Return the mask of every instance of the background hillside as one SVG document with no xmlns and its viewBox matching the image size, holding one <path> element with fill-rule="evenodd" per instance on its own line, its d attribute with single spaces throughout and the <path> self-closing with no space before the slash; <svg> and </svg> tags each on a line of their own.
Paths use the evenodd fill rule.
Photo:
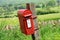
<svg viewBox="0 0 60 40">
<path fill-rule="evenodd" d="M 16 17 L 17 15 L 17 10 L 21 9 L 25 9 L 26 7 L 26 5 L 24 4 L 20 4 L 20 0 L 0 0 L 0 18 L 5 17 L 5 18 L 10 17 Z M 36 4 L 36 7 L 37 15 L 50 14 L 55 13 L 59 13 L 60 11 L 59 12 L 60 9 L 59 4 L 60 6 L 60 1 L 58 0 L 51 0 L 46 3 L 44 3 L 44 0 L 42 3 L 38 4 Z"/>
</svg>

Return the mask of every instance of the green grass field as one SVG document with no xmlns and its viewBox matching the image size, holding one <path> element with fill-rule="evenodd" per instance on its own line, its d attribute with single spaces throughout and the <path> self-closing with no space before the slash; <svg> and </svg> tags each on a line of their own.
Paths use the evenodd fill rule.
<svg viewBox="0 0 60 40">
<path fill-rule="evenodd" d="M 38 15 L 38 19 L 39 21 L 43 21 L 46 20 L 44 21 L 52 20 L 56 20 L 60 19 L 60 13 L 55 13 L 57 14 L 52 14 L 42 15 Z"/>
<path fill-rule="evenodd" d="M 13 18 L 0 18 L 0 40 L 33 40 L 30 38 L 32 37 L 28 35 L 28 36 L 25 35 L 21 33 L 19 25 L 19 22 L 17 17 Z M 56 24 L 57 25 L 48 24 L 47 25 L 43 25 L 39 26 L 42 28 L 40 28 L 40 32 L 39 32 L 41 36 L 41 40 L 60 40 L 60 25 Z M 54 14 L 50 14 L 46 15 L 38 15 L 38 21 L 45 21 L 52 20 L 56 20 L 60 19 L 60 13 L 56 14 L 58 13 Z M 12 31 L 11 29 L 7 30 L 5 27 L 7 26 L 5 25 L 12 25 L 13 27 Z"/>
</svg>

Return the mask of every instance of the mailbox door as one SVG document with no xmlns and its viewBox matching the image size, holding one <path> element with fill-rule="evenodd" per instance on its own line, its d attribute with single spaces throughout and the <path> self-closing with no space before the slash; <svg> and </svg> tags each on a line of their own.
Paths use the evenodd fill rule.
<svg viewBox="0 0 60 40">
<path fill-rule="evenodd" d="M 29 17 L 25 19 L 24 19 L 23 23 L 24 21 L 24 26 L 25 30 L 24 30 L 26 35 L 30 35 L 34 33 L 34 26 L 33 19 L 32 19 Z"/>
</svg>

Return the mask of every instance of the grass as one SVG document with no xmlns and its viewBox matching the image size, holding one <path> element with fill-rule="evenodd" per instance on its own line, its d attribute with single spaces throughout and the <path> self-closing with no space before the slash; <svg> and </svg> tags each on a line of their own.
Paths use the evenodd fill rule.
<svg viewBox="0 0 60 40">
<path fill-rule="evenodd" d="M 16 19 L 18 18 L 1 18 L 0 21 L 0 40 L 31 40 L 31 36 L 27 36 L 21 33 L 18 20 Z M 7 25 L 14 25 L 12 26 L 16 28 L 12 30 L 6 30 L 1 28 L 3 28 Z"/>
<path fill-rule="evenodd" d="M 52 14 L 40 15 L 37 16 L 39 21 L 45 21 L 52 20 L 56 20 L 60 19 L 60 13 L 54 13 L 56 14 Z M 13 18 L 0 18 L 0 22 L 2 20 L 6 20 L 10 21 L 12 19 L 12 21 L 16 22 L 17 20 L 18 22 L 18 18 L 16 17 Z M 15 20 L 16 21 L 14 21 L 14 20 Z"/>
<path fill-rule="evenodd" d="M 60 40 L 60 37 L 59 39 L 60 35 L 60 25 L 55 24 L 57 25 L 48 24 L 46 25 L 42 25 L 40 29 L 41 36 L 41 40 Z"/>
<path fill-rule="evenodd" d="M 36 8 L 37 14 L 39 15 L 48 14 L 59 13 L 60 13 L 60 5 L 59 7 L 55 6 L 56 7 L 52 7 L 42 8 Z"/>
<path fill-rule="evenodd" d="M 19 25 L 19 22 L 17 17 L 13 18 L 0 18 L 0 40 L 33 40 L 30 38 L 32 37 L 28 35 L 28 36 L 25 35 L 21 33 Z M 40 31 L 41 39 L 42 40 L 60 40 L 60 26 L 59 28 L 60 25 L 58 25 L 56 24 L 55 26 L 51 24 L 46 24 L 48 25 L 41 25 Z M 46 21 L 55 19 L 59 19 L 60 17 L 60 13 L 56 14 L 52 14 L 44 15 L 38 15 L 38 20 L 41 21 L 45 21 L 46 19 Z M 12 26 L 16 28 L 13 30 L 4 30 L 3 28 L 3 30 L 1 29 L 7 25 L 14 25 Z"/>
</svg>

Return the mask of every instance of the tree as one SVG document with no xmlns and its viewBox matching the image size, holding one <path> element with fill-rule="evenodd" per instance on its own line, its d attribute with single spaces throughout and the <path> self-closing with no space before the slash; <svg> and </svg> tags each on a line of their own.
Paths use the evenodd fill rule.
<svg viewBox="0 0 60 40">
<path fill-rule="evenodd" d="M 55 6 L 56 4 L 56 0 L 50 0 L 47 5 L 48 6 Z"/>
</svg>

